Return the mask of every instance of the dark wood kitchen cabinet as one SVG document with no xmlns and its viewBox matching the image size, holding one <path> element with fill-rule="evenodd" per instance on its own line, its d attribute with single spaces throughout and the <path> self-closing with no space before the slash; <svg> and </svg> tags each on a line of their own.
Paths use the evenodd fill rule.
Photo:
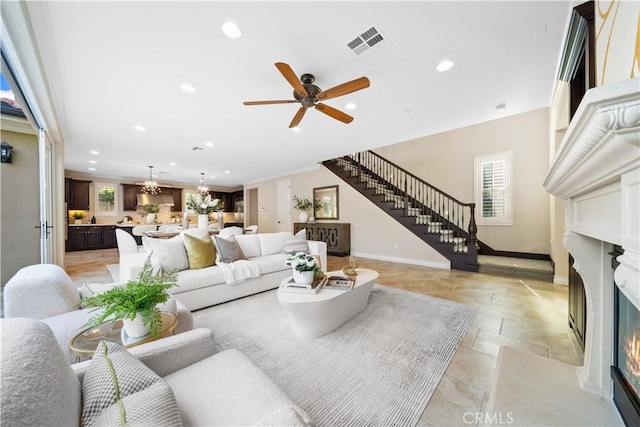
<svg viewBox="0 0 640 427">
<path fill-rule="evenodd" d="M 68 237 L 66 243 L 66 251 L 73 251 L 97 249 L 117 248 L 117 243 L 115 233 L 116 225 L 68 225 Z"/>
<path fill-rule="evenodd" d="M 66 200 L 68 210 L 90 210 L 90 205 L 89 201 L 90 197 L 90 187 L 91 181 L 76 180 L 67 178 L 65 180 L 65 202 Z"/>
<path fill-rule="evenodd" d="M 102 227 L 102 243 L 104 248 L 117 248 L 117 243 L 115 230 L 118 228 L 116 225 L 106 225 Z"/>
<path fill-rule="evenodd" d="M 130 184 L 121 184 L 123 193 L 123 210 L 128 211 L 135 211 L 138 205 L 137 198 L 138 194 L 142 194 L 142 186 Z M 159 187 L 161 191 L 160 195 L 171 195 L 175 204 L 169 209 L 173 212 L 182 212 L 182 188 Z"/>
</svg>

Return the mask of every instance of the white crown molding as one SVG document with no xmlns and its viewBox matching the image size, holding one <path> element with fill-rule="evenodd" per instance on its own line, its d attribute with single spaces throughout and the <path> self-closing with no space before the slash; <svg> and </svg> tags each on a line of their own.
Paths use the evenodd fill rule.
<svg viewBox="0 0 640 427">
<path fill-rule="evenodd" d="M 587 92 L 569 126 L 562 143 L 557 152 L 544 184 L 545 189 L 552 195 L 565 199 L 589 192 L 617 180 L 624 173 L 637 168 L 640 162 L 640 77 L 592 89 Z"/>
</svg>

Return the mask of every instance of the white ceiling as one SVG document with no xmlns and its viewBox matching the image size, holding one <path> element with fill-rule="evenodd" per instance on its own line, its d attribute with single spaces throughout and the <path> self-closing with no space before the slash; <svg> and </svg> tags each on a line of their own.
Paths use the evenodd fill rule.
<svg viewBox="0 0 640 427">
<path fill-rule="evenodd" d="M 285 174 L 346 153 L 388 145 L 423 136 L 548 106 L 572 2 L 267 2 L 66 2 L 28 3 L 29 14 L 47 19 L 33 26 L 50 87 L 56 98 L 58 117 L 65 141 L 66 170 L 141 181 L 148 177 L 148 165 L 152 165 L 160 183 L 197 184 L 203 171 L 209 186 L 232 186 Z M 242 101 L 292 99 L 292 89 L 273 64 L 280 61 L 288 63 L 298 75 L 312 73 L 322 90 L 365 75 L 372 81 L 369 88 L 325 102 L 355 117 L 348 126 L 317 111 L 308 110 L 297 133 L 287 129 L 299 104 L 244 106 Z M 351 52 L 346 44 L 375 24 L 391 42 L 387 48 L 363 59 Z M 244 31 L 240 39 L 229 39 L 221 31 L 222 23 L 233 19 Z M 454 60 L 455 66 L 442 74 L 434 69 L 442 59 Z M 189 94 L 180 89 L 182 83 L 191 83 L 197 90 Z M 345 111 L 346 102 L 356 102 L 357 110 Z M 502 102 L 508 106 L 501 114 L 494 108 Z M 133 129 L 137 124 L 146 127 L 144 133 Z M 99 150 L 100 156 L 91 156 L 90 150 Z M 191 151 L 194 146 L 203 147 L 204 151 Z"/>
</svg>

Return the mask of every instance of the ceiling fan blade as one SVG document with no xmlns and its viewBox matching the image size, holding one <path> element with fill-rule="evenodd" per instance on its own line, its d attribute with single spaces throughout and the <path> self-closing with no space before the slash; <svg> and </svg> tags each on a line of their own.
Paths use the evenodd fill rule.
<svg viewBox="0 0 640 427">
<path fill-rule="evenodd" d="M 289 126 L 289 128 L 293 128 L 297 126 L 301 121 L 303 117 L 306 112 L 307 108 L 303 106 L 304 107 L 300 107 L 300 108 L 294 117 L 292 121 Z"/>
<path fill-rule="evenodd" d="M 302 83 L 288 64 L 281 62 L 276 62 L 275 65 L 284 77 L 290 84 L 295 90 L 295 91 L 303 97 L 307 97 L 308 94 Z"/>
<path fill-rule="evenodd" d="M 316 95 L 317 99 L 321 100 L 325 100 L 333 98 L 357 91 L 366 88 L 370 86 L 370 80 L 366 77 L 363 77 L 347 82 L 329 89 L 321 92 Z"/>
<path fill-rule="evenodd" d="M 329 116 L 342 122 L 347 124 L 353 122 L 353 117 L 352 117 L 341 111 L 327 105 L 319 103 L 314 107 L 318 110 Z"/>
<path fill-rule="evenodd" d="M 243 102 L 244 105 L 249 105 L 247 106 L 254 105 L 261 105 L 274 104 L 295 103 L 299 101 L 293 100 L 271 100 L 269 101 L 251 101 Z"/>
</svg>

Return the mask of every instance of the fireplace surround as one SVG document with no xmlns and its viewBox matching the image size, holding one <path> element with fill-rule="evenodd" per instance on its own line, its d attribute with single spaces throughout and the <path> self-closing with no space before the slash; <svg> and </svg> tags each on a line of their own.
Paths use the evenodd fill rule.
<svg viewBox="0 0 640 427">
<path fill-rule="evenodd" d="M 640 306 L 640 77 L 594 88 L 587 92 L 574 116 L 552 163 L 544 185 L 547 192 L 565 201 L 565 225 L 564 244 L 574 259 L 574 266 L 584 282 L 587 305 L 587 323 L 585 341 L 584 365 L 577 368 L 577 377 L 581 388 L 611 399 L 613 384 L 610 373 L 614 360 L 614 296 L 617 291 L 637 310 Z M 624 254 L 615 257 L 617 266 L 612 270 L 610 253 L 615 245 L 622 247 Z"/>
</svg>

